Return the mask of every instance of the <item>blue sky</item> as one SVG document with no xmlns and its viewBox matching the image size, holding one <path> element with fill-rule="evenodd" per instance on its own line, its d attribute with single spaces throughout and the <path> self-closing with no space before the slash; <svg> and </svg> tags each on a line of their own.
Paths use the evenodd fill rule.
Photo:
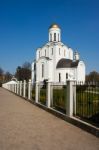
<svg viewBox="0 0 99 150">
<path fill-rule="evenodd" d="M 99 0 L 0 0 L 0 65 L 5 71 L 9 71 L 14 74 L 17 66 L 22 65 L 26 61 L 32 62 L 35 57 L 36 48 L 40 47 L 48 41 L 48 29 L 51 24 L 55 22 L 61 27 L 62 33 L 62 42 L 73 49 L 78 51 L 80 54 L 80 58 L 85 61 L 86 67 L 86 72 L 88 73 L 91 71 L 95 70 L 99 72 Z"/>
</svg>

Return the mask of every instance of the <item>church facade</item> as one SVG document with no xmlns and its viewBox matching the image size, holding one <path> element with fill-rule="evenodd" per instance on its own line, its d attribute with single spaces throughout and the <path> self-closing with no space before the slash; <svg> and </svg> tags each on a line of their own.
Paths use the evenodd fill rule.
<svg viewBox="0 0 99 150">
<path fill-rule="evenodd" d="M 49 41 L 43 46 L 42 47 L 37 49 L 36 54 L 36 59 L 33 61 L 32 66 L 32 81 L 33 85 L 36 81 L 41 82 L 45 81 L 43 80 L 48 80 L 53 83 L 60 82 L 60 83 L 65 82 L 68 80 L 75 80 L 78 82 L 85 82 L 85 64 L 84 62 L 80 60 L 80 57 L 78 52 L 74 52 L 73 49 L 70 48 L 61 42 L 61 31 L 60 27 L 56 24 L 52 24 L 49 28 L 49 33 L 48 38 L 49 36 Z"/>
</svg>

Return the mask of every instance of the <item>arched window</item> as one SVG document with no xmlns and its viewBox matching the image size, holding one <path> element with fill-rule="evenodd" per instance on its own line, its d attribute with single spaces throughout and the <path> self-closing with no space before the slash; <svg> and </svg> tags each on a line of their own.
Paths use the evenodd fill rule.
<svg viewBox="0 0 99 150">
<path fill-rule="evenodd" d="M 56 41 L 56 33 L 54 33 L 54 41 Z"/>
<path fill-rule="evenodd" d="M 66 79 L 68 79 L 68 73 L 66 73 Z"/>
<path fill-rule="evenodd" d="M 66 56 L 66 52 L 64 48 L 64 56 Z"/>
<path fill-rule="evenodd" d="M 34 70 L 36 70 L 36 62 L 34 65 Z"/>
<path fill-rule="evenodd" d="M 45 57 L 46 55 L 46 48 L 45 50 Z"/>
<path fill-rule="evenodd" d="M 59 38 L 59 32 L 58 35 L 58 41 L 60 41 Z"/>
<path fill-rule="evenodd" d="M 53 47 L 52 49 L 52 56 L 53 54 Z"/>
<path fill-rule="evenodd" d="M 44 76 L 44 64 L 42 64 L 42 79 Z"/>
<path fill-rule="evenodd" d="M 60 47 L 59 49 L 59 56 L 60 54 Z"/>
<path fill-rule="evenodd" d="M 50 41 L 52 41 L 52 34 L 50 32 Z"/>
<path fill-rule="evenodd" d="M 61 82 L 61 73 L 59 73 L 59 82 Z"/>
<path fill-rule="evenodd" d="M 39 59 L 40 57 L 40 50 L 39 52 Z"/>
<path fill-rule="evenodd" d="M 34 74 L 34 81 L 36 81 L 36 74 Z"/>
</svg>

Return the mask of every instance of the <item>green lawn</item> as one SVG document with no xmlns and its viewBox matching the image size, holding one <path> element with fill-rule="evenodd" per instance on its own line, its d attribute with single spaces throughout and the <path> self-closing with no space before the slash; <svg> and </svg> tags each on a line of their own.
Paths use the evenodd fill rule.
<svg viewBox="0 0 99 150">
<path fill-rule="evenodd" d="M 33 87 L 32 92 L 32 100 L 35 100 L 35 89 Z"/>
<path fill-rule="evenodd" d="M 77 103 L 76 107 L 76 109 L 77 107 L 76 112 L 78 116 L 82 116 L 86 118 L 89 118 L 98 113 L 99 113 L 99 94 L 89 92 L 81 91 L 83 92 L 79 91 L 76 93 L 76 105 Z"/>
<path fill-rule="evenodd" d="M 63 88 L 59 89 L 53 89 L 53 107 L 54 107 L 59 110 L 63 112 L 66 112 L 66 88 Z"/>
<path fill-rule="evenodd" d="M 45 88 L 41 88 L 40 91 L 39 101 L 44 105 L 46 105 L 46 89 Z"/>
</svg>

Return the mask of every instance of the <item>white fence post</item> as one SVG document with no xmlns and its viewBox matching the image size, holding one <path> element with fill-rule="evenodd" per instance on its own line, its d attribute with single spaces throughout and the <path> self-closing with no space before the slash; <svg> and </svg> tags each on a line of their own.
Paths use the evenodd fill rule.
<svg viewBox="0 0 99 150">
<path fill-rule="evenodd" d="M 36 81 L 35 91 L 36 89 L 35 94 L 35 102 L 38 103 L 38 96 L 39 92 L 38 85 L 38 81 Z"/>
<path fill-rule="evenodd" d="M 12 84 L 12 92 L 14 92 L 14 84 Z"/>
<path fill-rule="evenodd" d="M 50 81 L 47 81 L 47 98 L 46 105 L 49 109 L 50 108 L 51 102 L 51 86 L 50 88 L 51 84 Z"/>
<path fill-rule="evenodd" d="M 28 86 L 28 99 L 31 99 L 31 79 L 29 79 Z"/>
<path fill-rule="evenodd" d="M 24 80 L 23 85 L 23 96 L 25 99 L 26 93 L 26 80 Z"/>
<path fill-rule="evenodd" d="M 74 116 L 73 115 L 73 89 L 74 81 L 70 80 L 68 81 L 67 82 L 67 98 L 66 111 L 66 115 L 70 117 Z"/>
<path fill-rule="evenodd" d="M 19 80 L 17 83 L 17 94 L 19 94 Z"/>
<path fill-rule="evenodd" d="M 76 114 L 76 82 L 74 82 L 73 91 L 73 112 L 75 116 Z"/>
<path fill-rule="evenodd" d="M 19 86 L 20 87 L 19 90 L 20 88 L 19 95 L 22 96 L 22 81 L 20 81 Z"/>
<path fill-rule="evenodd" d="M 13 91 L 15 94 L 15 84 L 13 84 Z"/>
<path fill-rule="evenodd" d="M 16 83 L 15 85 L 15 94 L 16 92 Z"/>
</svg>

